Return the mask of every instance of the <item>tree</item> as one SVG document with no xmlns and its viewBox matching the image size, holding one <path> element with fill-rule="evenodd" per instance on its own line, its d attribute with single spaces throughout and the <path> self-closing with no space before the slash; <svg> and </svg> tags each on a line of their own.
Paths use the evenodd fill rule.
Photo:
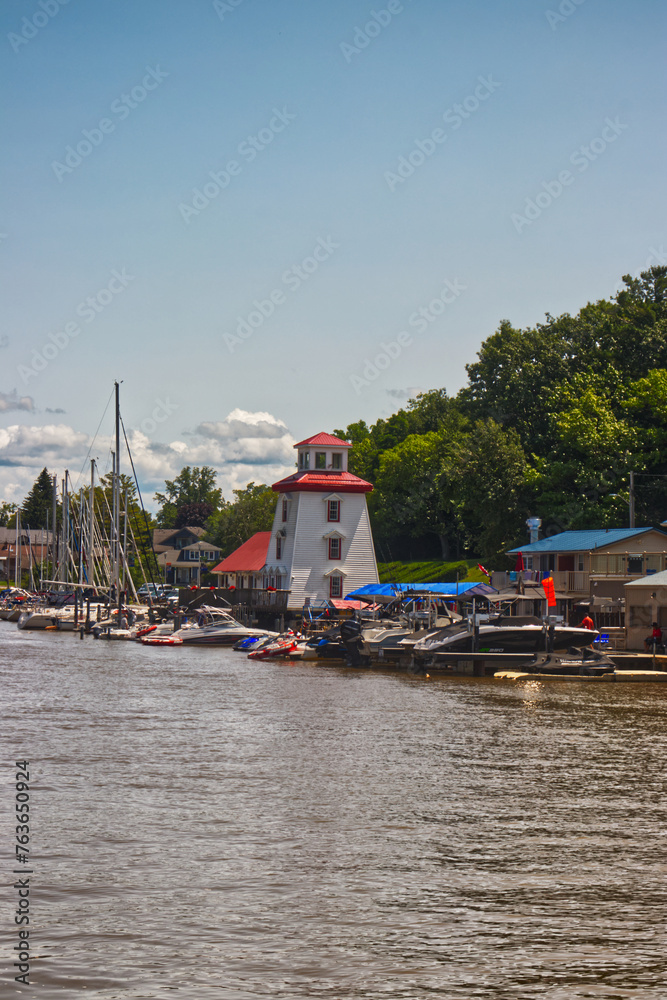
<svg viewBox="0 0 667 1000">
<path fill-rule="evenodd" d="M 493 561 L 511 547 L 521 531 L 528 512 L 525 503 L 525 491 L 528 471 L 526 458 L 517 432 L 513 428 L 505 429 L 492 419 L 477 422 L 457 450 L 451 476 L 453 502 L 456 506 L 456 516 L 467 547 L 486 560 Z"/>
<path fill-rule="evenodd" d="M 46 528 L 47 520 L 50 522 L 52 514 L 53 494 L 53 481 L 45 467 L 37 478 L 29 494 L 25 499 L 21 508 L 21 521 L 24 526 L 32 528 Z"/>
<path fill-rule="evenodd" d="M 209 519 L 208 526 L 207 539 L 221 549 L 223 557 L 232 552 L 257 532 L 270 530 L 272 526 L 276 507 L 276 494 L 267 485 L 260 485 L 250 482 L 245 489 L 234 490 L 235 501 L 226 504 Z"/>
<path fill-rule="evenodd" d="M 448 558 L 450 546 L 456 535 L 455 508 L 451 501 L 450 479 L 453 459 L 457 445 L 455 440 L 445 433 L 432 432 L 420 435 L 411 435 L 398 445 L 381 455 L 374 493 L 370 495 L 369 504 L 380 549 L 386 541 L 390 546 L 404 536 L 415 538 L 435 536 L 438 540 L 443 558 Z"/>
<path fill-rule="evenodd" d="M 196 502 L 180 505 L 177 510 L 174 527 L 179 528 L 187 526 L 198 527 L 205 527 L 207 520 L 214 514 L 215 510 L 211 503 L 203 502 Z"/>
<path fill-rule="evenodd" d="M 0 504 L 0 527 L 7 527 L 15 525 L 15 515 L 18 508 L 14 502 L 2 501 Z"/>
<path fill-rule="evenodd" d="M 162 506 L 157 516 L 158 526 L 166 528 L 175 527 L 179 508 L 187 504 L 208 503 L 216 510 L 222 505 L 222 491 L 215 486 L 216 480 L 216 473 L 214 469 L 208 466 L 198 467 L 185 466 L 174 481 L 165 481 L 165 493 L 155 493 L 155 499 Z"/>
</svg>

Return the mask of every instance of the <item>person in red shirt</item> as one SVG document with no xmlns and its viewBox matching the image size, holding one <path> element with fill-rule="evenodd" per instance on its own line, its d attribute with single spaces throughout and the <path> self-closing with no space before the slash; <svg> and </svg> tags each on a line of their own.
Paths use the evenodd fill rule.
<svg viewBox="0 0 667 1000">
<path fill-rule="evenodd" d="M 591 630 L 595 630 L 595 626 L 593 621 L 588 614 L 582 620 L 581 627 Z"/>
<path fill-rule="evenodd" d="M 662 644 L 662 631 L 657 622 L 652 622 L 652 632 L 651 636 L 645 639 L 644 642 L 645 652 L 650 653 L 658 645 Z"/>
</svg>

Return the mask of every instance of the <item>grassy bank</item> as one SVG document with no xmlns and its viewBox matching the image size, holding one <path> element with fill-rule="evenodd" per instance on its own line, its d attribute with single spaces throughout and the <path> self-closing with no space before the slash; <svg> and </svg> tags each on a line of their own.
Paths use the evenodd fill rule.
<svg viewBox="0 0 667 1000">
<path fill-rule="evenodd" d="M 454 582 L 456 578 L 456 571 L 459 567 L 459 580 L 467 582 L 487 582 L 487 578 L 483 576 L 477 567 L 477 559 L 448 562 L 435 561 L 378 563 L 380 582 L 385 583 L 395 582 L 408 583 L 435 582 Z"/>
</svg>

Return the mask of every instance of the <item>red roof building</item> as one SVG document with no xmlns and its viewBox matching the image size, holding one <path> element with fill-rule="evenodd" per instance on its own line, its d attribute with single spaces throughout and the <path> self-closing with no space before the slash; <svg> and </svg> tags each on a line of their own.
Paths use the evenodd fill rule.
<svg viewBox="0 0 667 1000">
<path fill-rule="evenodd" d="M 272 532 L 257 532 L 210 571 L 216 574 L 248 574 L 261 572 L 267 561 L 267 555 Z"/>
</svg>

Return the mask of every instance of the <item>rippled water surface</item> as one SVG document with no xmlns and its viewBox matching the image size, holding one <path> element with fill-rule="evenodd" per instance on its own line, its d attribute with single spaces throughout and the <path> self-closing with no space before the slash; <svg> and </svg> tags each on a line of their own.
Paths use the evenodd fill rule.
<svg viewBox="0 0 667 1000">
<path fill-rule="evenodd" d="M 2 858 L 13 850 L 13 760 L 30 758 L 34 864 L 31 930 L 34 986 L 17 988 L 5 964 L 2 997 L 191 998 L 489 998 L 566 1000 L 667 997 L 665 772 L 667 756 L 667 686 L 553 682 L 520 686 L 490 679 L 439 679 L 253 661 L 223 649 L 172 649 L 20 631 L 0 621 L 3 769 Z M 3 962 L 15 943 L 13 891 L 4 889 L 2 906 Z"/>
</svg>

